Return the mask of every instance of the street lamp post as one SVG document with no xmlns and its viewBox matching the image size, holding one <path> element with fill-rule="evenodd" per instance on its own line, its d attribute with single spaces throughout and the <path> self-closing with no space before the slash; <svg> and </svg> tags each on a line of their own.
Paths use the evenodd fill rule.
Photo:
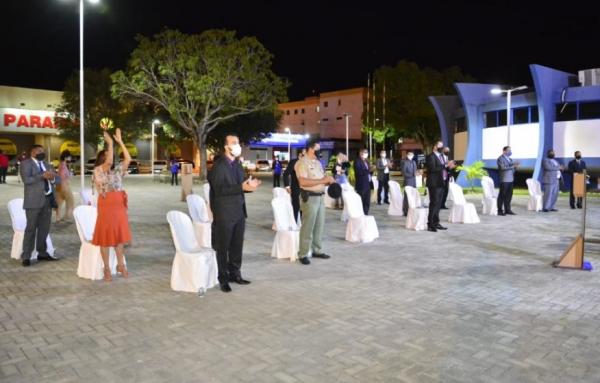
<svg viewBox="0 0 600 383">
<path fill-rule="evenodd" d="M 154 171 L 155 153 L 155 127 L 156 125 L 160 125 L 160 120 L 156 119 L 152 121 L 151 144 L 151 174 L 154 175 Z"/>
<path fill-rule="evenodd" d="M 512 92 L 524 90 L 528 88 L 528 87 L 524 85 L 514 88 L 505 89 L 495 88 L 491 90 L 491 94 L 498 95 L 504 93 L 508 94 L 507 95 L 507 146 L 510 146 L 510 140 L 511 118 L 511 98 Z"/>
<path fill-rule="evenodd" d="M 285 130 L 288 134 L 288 161 L 292 160 L 291 159 L 291 129 L 288 127 L 286 127 Z"/>
<path fill-rule="evenodd" d="M 346 127 L 346 155 L 349 156 L 349 119 L 351 116 L 350 114 L 346 113 L 344 113 L 346 124 L 345 129 Z"/>
</svg>

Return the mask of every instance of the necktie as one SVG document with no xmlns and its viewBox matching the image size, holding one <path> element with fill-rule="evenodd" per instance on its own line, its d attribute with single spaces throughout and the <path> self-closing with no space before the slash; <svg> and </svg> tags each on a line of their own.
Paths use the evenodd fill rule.
<svg viewBox="0 0 600 383">
<path fill-rule="evenodd" d="M 443 154 L 440 154 L 440 160 L 443 165 L 444 165 L 443 174 L 443 180 L 446 180 L 448 176 L 448 174 L 445 165 L 445 158 Z"/>
</svg>

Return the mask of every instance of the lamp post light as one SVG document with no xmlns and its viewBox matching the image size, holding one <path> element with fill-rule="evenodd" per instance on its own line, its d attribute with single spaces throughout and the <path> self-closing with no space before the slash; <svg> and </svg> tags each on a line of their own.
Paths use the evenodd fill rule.
<svg viewBox="0 0 600 383">
<path fill-rule="evenodd" d="M 155 118 L 152 122 L 151 141 L 151 174 L 154 175 L 154 171 L 155 153 L 155 128 L 156 126 L 161 124 L 160 120 L 156 119 Z"/>
<path fill-rule="evenodd" d="M 345 130 L 346 138 L 346 155 L 349 156 L 349 119 L 351 116 L 350 114 L 346 113 L 344 113 L 346 123 L 345 126 L 346 132 Z"/>
<path fill-rule="evenodd" d="M 491 94 L 495 95 L 499 95 L 503 93 L 507 93 L 507 146 L 510 146 L 510 140 L 511 118 L 511 96 L 512 92 L 524 90 L 528 88 L 528 87 L 524 85 L 514 88 L 505 89 L 495 88 L 491 89 Z"/>
<path fill-rule="evenodd" d="M 288 161 L 292 160 L 291 159 L 291 129 L 288 127 L 286 127 L 285 130 L 288 134 Z"/>
</svg>

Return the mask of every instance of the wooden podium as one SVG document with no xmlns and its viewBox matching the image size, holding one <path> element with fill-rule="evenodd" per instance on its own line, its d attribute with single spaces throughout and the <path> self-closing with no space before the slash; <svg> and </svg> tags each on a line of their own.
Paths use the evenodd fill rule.
<svg viewBox="0 0 600 383">
<path fill-rule="evenodd" d="M 582 173 L 573 173 L 573 194 L 575 198 L 581 197 L 583 199 L 582 220 L 582 225 L 581 232 L 564 252 L 559 260 L 553 263 L 554 267 L 577 269 L 583 270 L 584 268 L 585 237 L 586 225 L 587 198 L 586 181 L 587 175 L 585 169 Z"/>
</svg>

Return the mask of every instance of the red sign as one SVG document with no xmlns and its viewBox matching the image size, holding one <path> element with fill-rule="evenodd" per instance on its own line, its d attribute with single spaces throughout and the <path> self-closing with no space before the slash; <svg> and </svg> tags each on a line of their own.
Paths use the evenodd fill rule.
<svg viewBox="0 0 600 383">
<path fill-rule="evenodd" d="M 51 130 L 57 129 L 54 119 L 55 111 L 32 110 L 8 108 L 0 108 L 0 131 L 19 132 L 26 132 L 48 134 L 53 132 Z"/>
</svg>

